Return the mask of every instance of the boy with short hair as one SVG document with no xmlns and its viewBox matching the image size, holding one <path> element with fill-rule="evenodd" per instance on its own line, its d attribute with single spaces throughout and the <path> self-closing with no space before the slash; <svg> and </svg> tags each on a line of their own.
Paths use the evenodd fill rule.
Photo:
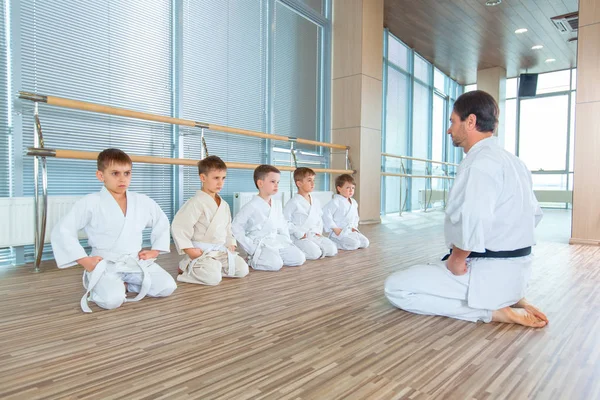
<svg viewBox="0 0 600 400">
<path fill-rule="evenodd" d="M 179 254 L 186 256 L 180 261 L 177 281 L 210 285 L 217 285 L 223 277 L 241 278 L 248 274 L 248 264 L 236 253 L 236 241 L 233 237 L 231 230 L 231 214 L 229 206 L 218 194 L 223 187 L 227 172 L 227 165 L 218 156 L 209 156 L 198 162 L 199 176 L 202 183 L 202 188 L 184 204 L 174 217 L 172 225 L 172 235 Z"/>
<path fill-rule="evenodd" d="M 249 265 L 255 270 L 278 271 L 283 265 L 290 266 L 298 266 L 303 264 L 306 260 L 305 256 L 292 242 L 289 235 L 288 227 L 282 212 L 282 204 L 271 197 L 277 193 L 280 176 L 280 171 L 272 165 L 261 165 L 254 170 L 254 182 L 260 193 L 244 206 L 234 218 L 232 225 L 233 234 L 249 256 Z"/>
<path fill-rule="evenodd" d="M 336 178 L 335 183 L 337 194 L 327 203 L 323 209 L 323 219 L 325 231 L 330 233 L 329 238 L 337 245 L 338 249 L 345 250 L 355 250 L 359 248 L 365 248 L 369 246 L 369 241 L 358 229 L 359 218 L 358 211 L 358 203 L 352 198 L 355 190 L 355 182 L 353 177 L 348 174 L 342 174 Z"/>
<path fill-rule="evenodd" d="M 121 150 L 111 148 L 103 151 L 98 155 L 96 176 L 104 185 L 100 192 L 87 195 L 76 203 L 70 211 L 53 229 L 51 240 L 54 255 L 59 268 L 65 268 L 78 264 L 84 267 L 84 286 L 87 290 L 80 303 L 83 312 L 92 312 L 86 301 L 91 300 L 101 307 L 107 309 L 117 308 L 127 301 L 138 301 L 145 296 L 158 297 L 169 296 L 176 288 L 175 280 L 154 261 L 160 254 L 170 252 L 169 220 L 156 202 L 145 195 L 128 191 L 131 179 L 132 162 L 129 156 Z M 142 250 L 142 233 L 146 227 L 152 228 L 151 238 L 152 250 Z M 78 232 L 83 229 L 86 233 L 92 250 L 89 257 L 79 242 Z M 126 290 L 139 294 L 133 299 L 126 299 Z"/>
<path fill-rule="evenodd" d="M 322 218 L 323 212 L 318 200 L 312 197 L 311 193 L 314 189 L 316 174 L 311 168 L 301 167 L 294 170 L 294 180 L 299 192 L 290 199 L 284 208 L 283 212 L 285 217 L 288 221 L 288 226 L 295 246 L 302 250 L 308 260 L 313 260 L 325 257 L 336 255 L 338 251 L 336 246 L 332 241 L 327 238 L 322 236 L 323 230 L 323 225 Z"/>
</svg>

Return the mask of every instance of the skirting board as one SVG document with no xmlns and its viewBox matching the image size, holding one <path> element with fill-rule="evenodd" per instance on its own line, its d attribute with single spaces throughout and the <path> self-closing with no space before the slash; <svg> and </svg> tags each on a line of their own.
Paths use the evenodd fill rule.
<svg viewBox="0 0 600 400">
<path fill-rule="evenodd" d="M 569 244 L 574 245 L 587 245 L 600 246 L 600 240 L 584 239 L 574 238 L 569 239 Z"/>
<path fill-rule="evenodd" d="M 381 218 L 377 218 L 377 219 L 364 220 L 360 220 L 359 223 L 361 225 L 377 224 L 381 223 Z"/>
</svg>

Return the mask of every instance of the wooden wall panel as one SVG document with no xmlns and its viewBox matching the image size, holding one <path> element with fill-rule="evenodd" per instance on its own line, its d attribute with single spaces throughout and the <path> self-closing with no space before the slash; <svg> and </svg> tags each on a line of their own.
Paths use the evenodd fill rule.
<svg viewBox="0 0 600 400">
<path fill-rule="evenodd" d="M 572 238 L 572 243 L 579 243 L 600 244 L 600 158 L 597 154 L 600 150 L 600 102 L 576 104 L 576 127 L 574 161 L 573 221 Z"/>
<path fill-rule="evenodd" d="M 362 73 L 378 80 L 382 80 L 383 37 L 383 0 L 364 0 L 363 5 L 362 38 Z"/>
<path fill-rule="evenodd" d="M 580 0 L 580 9 L 584 11 L 580 15 L 580 20 L 579 25 L 580 27 L 593 24 L 600 23 L 600 1 L 596 0 Z"/>
<path fill-rule="evenodd" d="M 361 124 L 361 104 L 362 74 L 357 74 L 346 77 L 340 78 L 333 80 L 332 85 L 332 129 L 336 129 L 354 127 L 359 127 Z M 335 141 L 333 143 L 339 143 Z"/>
<path fill-rule="evenodd" d="M 333 0 L 333 10 L 333 79 L 350 76 L 361 73 L 362 35 L 362 19 L 361 15 L 362 7 L 362 0 Z"/>
<path fill-rule="evenodd" d="M 579 67 L 577 73 L 577 103 L 600 101 L 600 23 L 596 24 L 590 25 L 584 27 L 579 30 L 579 52 L 578 56 L 579 62 Z"/>
</svg>

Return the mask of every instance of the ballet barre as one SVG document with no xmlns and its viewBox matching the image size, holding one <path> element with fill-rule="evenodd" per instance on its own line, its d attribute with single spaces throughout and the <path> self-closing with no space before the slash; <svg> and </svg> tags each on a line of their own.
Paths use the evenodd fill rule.
<svg viewBox="0 0 600 400">
<path fill-rule="evenodd" d="M 164 116 L 150 113 L 136 111 L 99 104 L 53 96 L 21 91 L 19 94 L 19 98 L 39 103 L 44 103 L 55 106 L 111 115 L 165 123 L 217 131 L 266 139 L 291 142 L 324 147 L 341 150 L 349 150 L 348 146 L 311 140 L 302 138 L 289 137 L 285 136 L 219 125 L 195 121 L 187 119 Z"/>
<path fill-rule="evenodd" d="M 27 155 L 37 157 L 47 157 L 65 159 L 89 160 L 96 161 L 99 152 L 73 150 L 65 149 L 37 148 L 31 146 L 28 150 Z M 167 158 L 151 156 L 129 155 L 132 161 L 136 163 L 156 164 L 167 165 L 176 165 L 197 167 L 198 160 L 182 158 Z M 255 164 L 232 162 L 224 162 L 229 169 L 249 169 L 253 170 L 260 165 Z M 312 168 L 316 173 L 347 174 L 352 174 L 356 171 L 343 169 Z M 276 166 L 279 170 L 292 172 L 297 168 L 290 166 Z"/>
<path fill-rule="evenodd" d="M 96 160 L 99 153 L 94 152 L 64 149 L 52 149 L 45 146 L 39 114 L 39 102 L 54 106 L 84 111 L 130 118 L 190 127 L 200 129 L 201 145 L 201 160 L 209 154 L 205 139 L 205 130 L 215 131 L 278 141 L 290 142 L 290 166 L 276 166 L 283 171 L 294 171 L 298 165 L 294 147 L 296 143 L 345 151 L 345 169 L 312 168 L 316 173 L 351 174 L 357 172 L 352 170 L 348 146 L 294 137 L 290 137 L 201 122 L 115 107 L 60 97 L 20 91 L 18 98 L 34 102 L 34 124 L 33 147 L 28 148 L 27 156 L 34 156 L 34 272 L 41 272 L 39 267 L 43 252 L 48 208 L 47 157 L 54 158 L 89 160 Z M 166 158 L 137 155 L 130 155 L 133 162 L 144 163 L 189 166 L 197 166 L 198 160 L 179 158 Z M 255 169 L 259 164 L 225 162 L 229 169 Z M 42 180 L 41 194 L 39 189 L 40 163 Z"/>
<path fill-rule="evenodd" d="M 401 173 L 388 172 L 382 171 L 380 176 L 397 177 L 401 178 L 400 183 L 400 207 L 399 214 L 401 215 L 406 206 L 406 202 L 408 198 L 408 183 L 405 187 L 403 196 L 403 191 L 402 178 L 409 179 L 409 178 L 424 179 L 426 184 L 424 192 L 425 196 L 423 201 L 424 207 L 424 211 L 427 212 L 428 206 L 434 198 L 434 190 L 431 185 L 433 179 L 443 179 L 443 190 L 435 190 L 436 195 L 439 191 L 445 208 L 447 193 L 448 192 L 446 182 L 450 183 L 455 177 L 448 175 L 448 169 L 454 167 L 458 167 L 458 164 L 447 162 L 427 159 L 409 156 L 399 155 L 382 152 L 380 156 L 400 159 Z M 409 174 L 405 168 L 403 160 L 422 162 L 429 164 L 425 169 L 425 174 Z M 436 175 L 432 173 L 431 164 L 437 164 L 442 165 L 442 169 L 443 175 Z M 429 187 L 426 186 L 429 182 Z M 418 201 L 421 201 L 420 196 Z"/>
<path fill-rule="evenodd" d="M 415 178 L 437 179 L 454 179 L 454 177 L 442 175 L 414 175 L 412 174 L 398 173 L 382 172 L 381 175 L 384 176 L 394 176 L 398 177 Z"/>
<path fill-rule="evenodd" d="M 420 161 L 428 163 L 439 164 L 444 165 L 453 166 L 457 167 L 459 164 L 434 160 L 431 160 L 427 159 L 408 156 L 398 155 L 387 153 L 380 154 L 384 157 L 403 159 L 415 161 Z"/>
</svg>

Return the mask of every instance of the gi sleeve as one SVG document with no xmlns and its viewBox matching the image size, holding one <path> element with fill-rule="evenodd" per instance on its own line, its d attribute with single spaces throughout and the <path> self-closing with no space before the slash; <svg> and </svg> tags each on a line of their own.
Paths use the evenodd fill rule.
<svg viewBox="0 0 600 400">
<path fill-rule="evenodd" d="M 247 236 L 246 231 L 246 227 L 249 222 L 254 209 L 251 205 L 251 203 L 246 204 L 248 205 L 243 206 L 233 220 L 231 224 L 231 229 L 233 236 L 240 244 L 248 254 L 253 255 L 256 250 L 257 246 L 251 238 Z"/>
<path fill-rule="evenodd" d="M 147 198 L 149 202 L 148 207 L 151 214 L 151 219 L 147 227 L 151 228 L 151 250 L 158 250 L 161 254 L 170 252 L 170 230 L 169 221 L 166 215 L 160 207 L 154 200 Z"/>
<path fill-rule="evenodd" d="M 58 223 L 53 229 L 51 235 L 51 243 L 54 256 L 57 264 L 59 268 L 66 268 L 77 264 L 77 260 L 88 256 L 85 250 L 80 244 L 78 236 L 78 232 L 83 229 L 90 223 L 92 216 L 92 204 L 89 198 L 85 197 L 75 203 L 73 207 Z"/>
<path fill-rule="evenodd" d="M 337 224 L 334 221 L 334 214 L 337 208 L 335 203 L 335 199 L 331 199 L 322 209 L 323 216 L 322 214 L 323 226 L 325 232 L 331 232 L 334 228 L 338 228 Z"/>
<path fill-rule="evenodd" d="M 194 233 L 194 226 L 199 220 L 203 212 L 203 209 L 197 200 L 195 202 L 193 196 L 181 207 L 174 217 L 171 227 L 172 236 L 178 252 L 181 255 L 185 254 L 184 249 L 193 248 L 192 238 Z"/>
<path fill-rule="evenodd" d="M 296 201 L 292 200 L 288 201 L 286 205 L 283 210 L 283 215 L 287 222 L 288 226 L 289 234 L 293 235 L 297 239 L 302 239 L 306 233 L 306 232 L 301 231 L 299 226 L 295 224 L 294 219 L 294 214 L 298 207 Z"/>
</svg>

